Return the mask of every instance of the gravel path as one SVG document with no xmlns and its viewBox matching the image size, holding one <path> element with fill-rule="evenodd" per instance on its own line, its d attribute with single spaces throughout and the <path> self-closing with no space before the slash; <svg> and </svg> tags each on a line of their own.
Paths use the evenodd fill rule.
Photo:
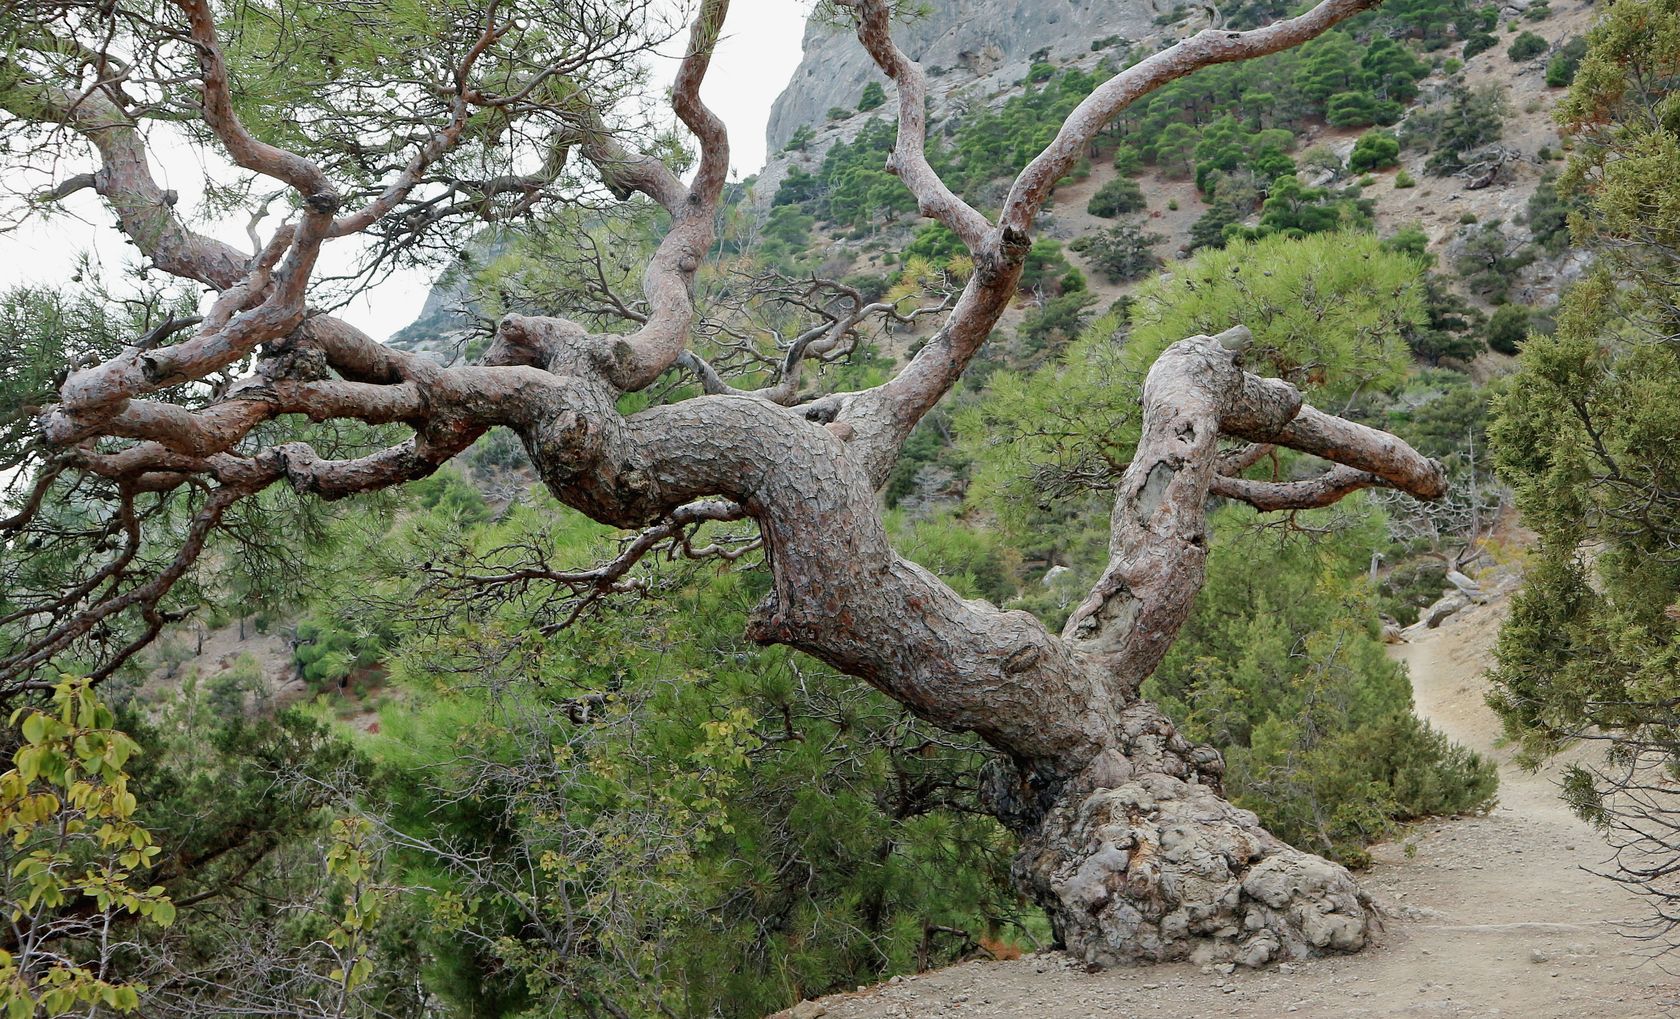
<svg viewBox="0 0 1680 1019">
<path fill-rule="evenodd" d="M 927 1016 L 1183 1019 L 1223 1016 L 1347 1019 L 1354 1017 L 1509 1017 L 1513 1019 L 1637 1019 L 1680 1014 L 1680 981 L 1646 958 L 1646 946 L 1623 935 L 1625 925 L 1642 917 L 1642 903 L 1619 886 L 1587 872 L 1605 858 L 1607 848 L 1558 802 L 1553 769 L 1532 775 L 1510 764 L 1510 754 L 1496 746 L 1500 726 L 1483 702 L 1481 674 L 1505 607 L 1498 603 L 1469 609 L 1393 653 L 1410 667 L 1419 712 L 1456 740 L 1489 754 L 1501 763 L 1501 803 L 1487 816 L 1428 823 L 1410 832 L 1411 857 L 1402 843 L 1377 846 L 1375 865 L 1359 877 L 1387 915 L 1381 941 L 1358 955 L 1227 974 L 1182 963 L 1088 974 L 1053 952 L 1007 962 L 973 962 L 798 1006 L 797 1019 L 898 1019 Z"/>
</svg>

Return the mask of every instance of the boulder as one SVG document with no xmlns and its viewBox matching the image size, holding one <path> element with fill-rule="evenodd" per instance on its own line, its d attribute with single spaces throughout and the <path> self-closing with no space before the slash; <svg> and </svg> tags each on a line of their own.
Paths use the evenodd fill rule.
<svg viewBox="0 0 1680 1019">
<path fill-rule="evenodd" d="M 1448 617 L 1468 607 L 1471 603 L 1471 599 L 1462 593 L 1455 591 L 1445 595 L 1423 611 L 1420 615 L 1420 620 L 1428 629 L 1436 628 Z"/>
</svg>

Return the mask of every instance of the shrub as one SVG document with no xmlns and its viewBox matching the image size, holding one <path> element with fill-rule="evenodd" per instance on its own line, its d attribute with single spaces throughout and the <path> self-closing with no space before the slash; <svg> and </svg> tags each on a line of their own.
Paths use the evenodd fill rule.
<svg viewBox="0 0 1680 1019">
<path fill-rule="evenodd" d="M 1563 199 L 1558 190 L 1556 172 L 1546 171 L 1527 203 L 1528 226 L 1534 241 L 1550 254 L 1556 255 L 1569 245 L 1568 213 L 1579 202 Z"/>
<path fill-rule="evenodd" d="M 1054 240 L 1041 237 L 1034 241 L 1026 256 L 1019 284 L 1021 290 L 1028 291 L 1043 287 L 1051 287 L 1059 291 L 1065 288 L 1063 284 L 1072 268 L 1062 251 L 1062 245 Z"/>
<path fill-rule="evenodd" d="M 1209 205 L 1207 209 L 1192 225 L 1190 233 L 1190 247 L 1192 251 L 1204 248 L 1223 248 L 1227 239 L 1227 230 L 1234 227 L 1242 218 L 1231 202 L 1217 196 Z"/>
<path fill-rule="evenodd" d="M 830 121 L 836 121 L 843 120 L 850 116 L 852 111 L 848 111 L 846 108 L 838 106 L 831 106 L 827 112 L 826 119 Z"/>
<path fill-rule="evenodd" d="M 1545 74 L 1546 85 L 1554 88 L 1567 86 L 1573 83 L 1580 63 L 1587 51 L 1587 40 L 1583 37 L 1577 37 L 1572 39 L 1556 52 L 1547 63 Z"/>
<path fill-rule="evenodd" d="M 1125 282 L 1141 278 L 1154 270 L 1159 263 L 1151 247 L 1162 239 L 1161 235 L 1143 233 L 1136 224 L 1120 224 L 1095 234 L 1082 237 L 1072 243 L 1071 247 L 1089 258 L 1093 266 L 1102 272 L 1112 282 Z"/>
<path fill-rule="evenodd" d="M 1521 269 L 1533 262 L 1535 256 L 1532 246 L 1519 243 L 1507 234 L 1499 219 L 1470 229 L 1455 259 L 1454 267 L 1474 292 L 1495 303 L 1503 301 Z"/>
<path fill-rule="evenodd" d="M 1140 211 L 1145 208 L 1146 202 L 1141 188 L 1133 178 L 1121 176 L 1108 181 L 1097 190 L 1088 203 L 1087 210 L 1091 215 L 1106 218 L 1114 218 L 1122 214 Z"/>
<path fill-rule="evenodd" d="M 868 111 L 882 106 L 886 100 L 884 88 L 879 82 L 871 81 L 864 88 L 857 106 L 858 111 Z"/>
<path fill-rule="evenodd" d="M 1548 51 L 1549 45 L 1544 38 L 1532 32 L 1524 31 L 1514 40 L 1507 50 L 1507 56 L 1513 62 L 1524 62 L 1532 59 Z"/>
<path fill-rule="evenodd" d="M 814 137 L 814 129 L 808 124 L 803 124 L 795 131 L 785 146 L 783 151 L 802 151 Z"/>
<path fill-rule="evenodd" d="M 1503 88 L 1497 84 L 1474 88 L 1452 85 L 1446 102 L 1416 112 L 1408 118 L 1399 135 L 1404 145 L 1430 150 L 1426 170 L 1431 174 L 1445 176 L 1464 168 L 1467 154 L 1499 138 L 1508 112 L 1508 103 Z"/>
<path fill-rule="evenodd" d="M 1397 165 L 1400 148 L 1399 142 L 1391 133 L 1384 131 L 1370 131 L 1361 136 L 1356 143 L 1349 157 L 1348 167 L 1352 172 L 1361 173 L 1372 170 L 1385 169 Z"/>
<path fill-rule="evenodd" d="M 1497 45 L 1497 37 L 1488 32 L 1478 32 L 1467 38 L 1461 51 L 1462 57 L 1466 60 Z"/>
<path fill-rule="evenodd" d="M 1416 186 L 1416 181 L 1406 170 L 1401 170 L 1395 177 L 1393 185 L 1396 189 L 1408 189 Z"/>
<path fill-rule="evenodd" d="M 1437 365 L 1445 358 L 1466 361 L 1476 356 L 1485 346 L 1480 331 L 1482 317 L 1438 275 L 1431 273 L 1425 276 L 1425 296 L 1426 322 L 1408 327 L 1404 335 L 1407 346 L 1414 355 L 1431 365 Z M 1427 237 L 1417 230 L 1415 251 L 1418 257 L 1428 258 L 1426 250 Z M 1404 231 L 1384 243 L 1398 249 L 1401 242 L 1412 240 Z"/>
<path fill-rule="evenodd" d="M 966 247 L 958 236 L 942 224 L 932 221 L 921 227 L 903 253 L 906 259 L 921 257 L 935 263 L 943 263 L 952 258 L 966 253 Z"/>
<path fill-rule="evenodd" d="M 1532 313 L 1527 307 L 1515 304 L 1505 304 L 1496 309 L 1489 320 L 1487 328 L 1487 346 L 1500 353 L 1516 356 L 1530 328 Z"/>
<path fill-rule="evenodd" d="M 1331 96 L 1326 102 L 1326 120 L 1334 127 L 1357 127 L 1375 124 L 1388 125 L 1398 121 L 1403 111 L 1400 104 L 1392 100 L 1378 98 L 1367 92 L 1346 92 Z"/>
<path fill-rule="evenodd" d="M 1036 352 L 1055 344 L 1064 343 L 1076 337 L 1084 328 L 1087 311 L 1096 298 L 1085 292 L 1082 277 L 1077 290 L 1067 290 L 1060 296 L 1052 299 L 1027 314 L 1022 321 L 1021 331 L 1030 352 Z"/>
</svg>

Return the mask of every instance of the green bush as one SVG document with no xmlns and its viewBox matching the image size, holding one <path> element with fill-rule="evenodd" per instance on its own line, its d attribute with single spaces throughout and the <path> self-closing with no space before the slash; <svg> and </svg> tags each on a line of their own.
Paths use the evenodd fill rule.
<svg viewBox="0 0 1680 1019">
<path fill-rule="evenodd" d="M 1447 176 L 1465 168 L 1468 154 L 1499 138 L 1510 109 L 1503 85 L 1491 84 L 1473 88 L 1450 84 L 1446 101 L 1412 113 L 1401 128 L 1400 139 L 1408 148 L 1420 148 L 1431 152 L 1424 168 L 1432 175 Z"/>
<path fill-rule="evenodd" d="M 1409 327 L 1405 333 L 1406 344 L 1413 354 L 1430 365 L 1438 365 L 1445 357 L 1466 362 L 1485 349 L 1481 333 L 1482 317 L 1434 272 L 1425 275 L 1425 300 L 1427 319 L 1425 323 Z M 1423 257 L 1426 238 L 1420 232 L 1416 237 L 1418 257 Z M 1385 243 L 1392 244 L 1404 240 L 1404 232 Z"/>
<path fill-rule="evenodd" d="M 1087 205 L 1088 214 L 1104 218 L 1115 218 L 1123 214 L 1141 211 L 1146 207 L 1146 201 L 1140 185 L 1131 177 L 1119 176 L 1103 184 L 1093 195 Z"/>
<path fill-rule="evenodd" d="M 1127 144 L 1121 144 L 1115 148 L 1112 159 L 1112 164 L 1119 173 L 1128 176 L 1135 176 L 1143 170 L 1143 161 L 1138 151 L 1134 146 Z"/>
<path fill-rule="evenodd" d="M 1494 303 L 1503 302 L 1518 273 L 1535 260 L 1533 245 L 1523 244 L 1506 231 L 1501 221 L 1495 220 L 1468 230 L 1457 254 L 1454 265 L 1464 283 L 1475 293 Z"/>
<path fill-rule="evenodd" d="M 879 82 L 871 81 L 864 87 L 856 109 L 861 112 L 872 110 L 882 106 L 886 100 L 885 88 Z"/>
<path fill-rule="evenodd" d="M 1539 56 L 1548 50 L 1549 45 L 1544 38 L 1532 32 L 1524 31 L 1510 44 L 1507 50 L 1507 57 L 1514 62 L 1524 62 Z"/>
<path fill-rule="evenodd" d="M 808 124 L 802 124 L 794 131 L 783 151 L 802 151 L 814 137 L 814 129 Z"/>
<path fill-rule="evenodd" d="M 1528 226 L 1535 243 L 1548 253 L 1554 255 L 1561 253 L 1570 243 L 1568 217 L 1571 210 L 1579 206 L 1578 199 L 1564 200 L 1558 189 L 1556 172 L 1547 170 L 1527 202 L 1527 216 Z"/>
<path fill-rule="evenodd" d="M 1027 254 L 1018 286 L 1025 292 L 1045 287 L 1060 292 L 1065 289 L 1064 283 L 1071 271 L 1075 272 L 1063 253 L 1061 244 L 1053 239 L 1040 237 L 1034 241 Z M 1083 279 L 1079 283 L 1079 289 L 1083 289 Z"/>
<path fill-rule="evenodd" d="M 1551 57 L 1546 66 L 1545 79 L 1547 86 L 1556 88 L 1570 85 L 1574 80 L 1581 61 L 1587 53 L 1588 43 L 1586 37 L 1574 37 Z"/>
<path fill-rule="evenodd" d="M 1393 186 L 1397 189 L 1407 189 L 1415 187 L 1417 182 L 1407 171 L 1401 170 L 1394 178 Z"/>
<path fill-rule="evenodd" d="M 1028 354 L 1035 354 L 1048 348 L 1058 347 L 1075 338 L 1084 328 L 1088 309 L 1096 299 L 1085 290 L 1082 277 L 1077 287 L 1063 287 L 1063 294 L 1047 301 L 1042 305 L 1029 311 L 1023 319 L 1020 329 Z"/>
<path fill-rule="evenodd" d="M 1368 92 L 1348 92 L 1329 97 L 1326 106 L 1326 120 L 1334 127 L 1358 127 L 1376 124 L 1387 125 L 1397 122 L 1404 109 L 1394 100 L 1380 99 Z"/>
<path fill-rule="evenodd" d="M 1489 32 L 1479 32 L 1466 39 L 1462 48 L 1462 57 L 1467 60 L 1482 52 L 1494 48 L 1498 42 L 1497 37 Z"/>
<path fill-rule="evenodd" d="M 1213 518 L 1214 548 L 1192 618 L 1144 691 L 1184 724 L 1189 737 L 1226 748 L 1227 788 L 1236 801 L 1258 812 L 1266 826 L 1296 844 L 1358 865 L 1367 860 L 1362 846 L 1400 821 L 1436 812 L 1472 812 L 1490 806 L 1497 781 L 1493 764 L 1448 742 L 1411 714 L 1411 687 L 1400 667 L 1387 658 L 1374 622 L 1374 610 L 1361 593 L 1371 540 L 1380 540 L 1375 514 L 1327 539 L 1308 543 L 1247 526 L 1256 516 L 1246 509 L 1222 511 Z M 1270 564 L 1266 570 L 1252 569 L 1257 560 Z"/>
<path fill-rule="evenodd" d="M 1495 309 L 1487 324 L 1487 346 L 1495 351 L 1512 356 L 1518 354 L 1530 328 L 1533 313 L 1526 307 L 1515 304 L 1505 304 Z"/>
<path fill-rule="evenodd" d="M 1356 173 L 1389 168 L 1398 164 L 1400 143 L 1391 133 L 1384 131 L 1370 131 L 1361 136 L 1357 141 L 1349 157 L 1348 164 L 1349 170 Z"/>
<path fill-rule="evenodd" d="M 1145 233 L 1136 225 L 1127 223 L 1114 226 L 1098 233 L 1080 237 L 1070 245 L 1073 250 L 1085 255 L 1111 282 L 1126 282 L 1145 277 L 1158 266 L 1159 262 L 1151 247 L 1163 239 L 1159 234 Z"/>
</svg>

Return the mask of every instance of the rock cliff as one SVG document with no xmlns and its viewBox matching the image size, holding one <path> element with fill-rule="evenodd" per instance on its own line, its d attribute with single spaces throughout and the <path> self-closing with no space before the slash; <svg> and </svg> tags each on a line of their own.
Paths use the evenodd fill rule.
<svg viewBox="0 0 1680 1019">
<path fill-rule="evenodd" d="M 1045 50 L 1057 63 L 1090 51 L 1094 42 L 1116 36 L 1135 41 L 1158 31 L 1154 20 L 1172 7 L 1155 0 L 1041 0 L 1029 4 L 1013 0 L 929 0 L 896 27 L 895 36 L 902 48 L 927 69 L 936 91 L 945 72 L 969 85 L 991 78 L 1010 81 L 1023 77 L 1035 53 Z M 773 107 L 767 127 L 768 151 L 779 152 L 802 124 L 821 125 L 830 107 L 855 108 L 866 84 L 872 80 L 888 84 L 847 26 L 815 16 L 807 23 L 801 63 Z"/>
</svg>

